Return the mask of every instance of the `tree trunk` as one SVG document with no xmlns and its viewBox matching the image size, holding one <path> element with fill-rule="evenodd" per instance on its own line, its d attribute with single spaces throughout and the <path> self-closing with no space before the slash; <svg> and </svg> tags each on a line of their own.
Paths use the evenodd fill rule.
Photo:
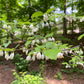
<svg viewBox="0 0 84 84">
<path fill-rule="evenodd" d="M 6 0 L 6 4 L 7 16 L 7 20 L 10 22 L 9 10 L 8 4 L 8 0 Z"/>
<path fill-rule="evenodd" d="M 73 17 L 72 20 L 72 36 L 73 34 L 73 26 L 74 28 L 73 23 Z M 73 0 L 72 1 L 72 15 L 73 13 Z"/>
<path fill-rule="evenodd" d="M 31 8 L 31 4 L 30 0 L 28 0 L 29 6 L 29 8 Z M 31 19 L 31 13 L 29 11 L 29 19 Z"/>
<path fill-rule="evenodd" d="M 66 26 L 67 22 L 66 24 L 66 18 L 64 16 L 63 21 L 63 35 L 66 36 L 67 34 L 67 26 L 66 28 L 67 24 Z M 64 11 L 65 16 L 66 14 L 66 10 L 67 4 L 67 0 L 65 0 Z"/>
</svg>

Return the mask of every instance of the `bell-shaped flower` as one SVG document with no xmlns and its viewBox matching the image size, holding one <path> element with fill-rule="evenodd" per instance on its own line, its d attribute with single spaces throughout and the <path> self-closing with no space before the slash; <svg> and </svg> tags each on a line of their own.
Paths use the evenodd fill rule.
<svg viewBox="0 0 84 84">
<path fill-rule="evenodd" d="M 47 21 L 46 26 L 49 26 L 49 23 Z"/>
<path fill-rule="evenodd" d="M 45 39 L 41 41 L 43 42 L 41 43 L 47 43 L 47 40 Z"/>
<path fill-rule="evenodd" d="M 19 31 L 15 31 L 15 34 L 14 35 L 16 36 L 21 34 L 21 32 Z"/>
<path fill-rule="evenodd" d="M 47 23 L 48 18 L 47 14 L 44 14 L 43 17 L 44 17 L 44 21 L 46 21 Z"/>
<path fill-rule="evenodd" d="M 65 67 L 67 68 L 71 68 L 71 66 L 67 64 Z"/>
<path fill-rule="evenodd" d="M 40 41 L 38 40 L 36 40 L 36 43 L 40 43 Z"/>
<path fill-rule="evenodd" d="M 34 61 L 35 61 L 35 56 L 32 56 L 31 60 Z"/>
<path fill-rule="evenodd" d="M 44 60 L 45 57 L 43 53 L 41 56 L 42 61 L 43 60 Z"/>
<path fill-rule="evenodd" d="M 37 54 L 37 52 L 35 52 L 34 51 L 33 56 L 36 56 Z"/>
<path fill-rule="evenodd" d="M 28 53 L 28 48 L 25 53 L 26 53 L 27 56 Z"/>
<path fill-rule="evenodd" d="M 56 38 L 52 37 L 52 41 L 55 41 L 55 39 Z"/>
<path fill-rule="evenodd" d="M 40 60 L 41 58 L 41 53 L 39 53 L 41 52 L 37 53 L 37 59 Z"/>
<path fill-rule="evenodd" d="M 3 56 L 3 51 L 0 51 L 0 56 Z"/>
<path fill-rule="evenodd" d="M 12 29 L 10 25 L 8 26 L 8 30 L 11 30 Z"/>
<path fill-rule="evenodd" d="M 64 58 L 63 53 L 58 53 L 57 56 L 58 60 L 60 58 Z"/>
<path fill-rule="evenodd" d="M 29 27 L 31 28 L 29 29 L 34 29 L 34 27 L 32 23 Z"/>
<path fill-rule="evenodd" d="M 33 45 L 34 45 L 36 41 L 34 40 L 30 43 Z"/>
<path fill-rule="evenodd" d="M 13 59 L 14 57 L 14 53 L 15 52 L 11 53 L 9 59 Z"/>
<path fill-rule="evenodd" d="M 23 25 L 22 29 L 26 29 L 26 25 Z"/>
<path fill-rule="evenodd" d="M 5 59 L 8 60 L 10 59 L 10 57 L 8 53 L 6 51 L 5 54 Z"/>
<path fill-rule="evenodd" d="M 50 26 L 54 26 L 54 22 L 50 22 Z"/>
<path fill-rule="evenodd" d="M 3 28 L 7 28 L 7 25 L 5 24 L 4 23 Z"/>
<path fill-rule="evenodd" d="M 31 56 L 27 56 L 26 59 L 28 61 L 32 60 L 31 59 Z"/>
<path fill-rule="evenodd" d="M 52 38 L 48 38 L 48 41 L 52 41 Z"/>
</svg>

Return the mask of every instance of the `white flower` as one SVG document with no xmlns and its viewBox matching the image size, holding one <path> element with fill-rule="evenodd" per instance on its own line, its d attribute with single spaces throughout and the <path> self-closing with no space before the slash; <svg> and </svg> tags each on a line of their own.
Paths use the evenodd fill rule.
<svg viewBox="0 0 84 84">
<path fill-rule="evenodd" d="M 44 21 L 46 21 L 47 23 L 48 18 L 47 14 L 42 15 L 44 16 Z"/>
<path fill-rule="evenodd" d="M 14 57 L 14 52 L 10 54 L 9 59 L 13 59 Z"/>
<path fill-rule="evenodd" d="M 46 26 L 49 26 L 48 22 L 47 21 Z"/>
<path fill-rule="evenodd" d="M 54 22 L 50 22 L 50 26 L 53 26 L 54 24 Z"/>
<path fill-rule="evenodd" d="M 47 40 L 45 39 L 41 41 L 43 42 L 41 43 L 47 43 Z"/>
<path fill-rule="evenodd" d="M 42 27 L 43 29 L 45 25 L 45 24 L 43 22 Z"/>
<path fill-rule="evenodd" d="M 80 53 L 83 54 L 83 52 L 84 51 L 80 50 Z"/>
<path fill-rule="evenodd" d="M 0 56 L 3 56 L 3 51 L 0 51 Z"/>
<path fill-rule="evenodd" d="M 43 59 L 43 61 L 45 57 L 43 53 L 41 56 L 41 59 Z"/>
<path fill-rule="evenodd" d="M 52 38 L 48 38 L 48 41 L 52 41 Z"/>
<path fill-rule="evenodd" d="M 5 24 L 4 23 L 3 28 L 7 28 L 7 25 Z"/>
<path fill-rule="evenodd" d="M 35 61 L 35 56 L 32 56 L 31 60 L 32 58 L 32 61 Z"/>
<path fill-rule="evenodd" d="M 67 64 L 65 67 L 67 68 L 71 68 L 71 66 Z"/>
<path fill-rule="evenodd" d="M 10 58 L 9 54 L 5 51 L 5 59 L 7 60 L 11 59 Z"/>
<path fill-rule="evenodd" d="M 37 59 L 39 59 L 40 61 L 41 57 L 41 53 L 39 53 L 41 52 L 37 53 Z"/>
<path fill-rule="evenodd" d="M 30 29 L 34 29 L 34 27 L 32 23 L 30 26 Z"/>
<path fill-rule="evenodd" d="M 58 53 L 57 56 L 57 58 L 64 58 L 63 53 Z"/>
<path fill-rule="evenodd" d="M 35 44 L 35 40 L 33 40 L 31 44 L 34 45 Z"/>
<path fill-rule="evenodd" d="M 11 30 L 11 26 L 9 24 L 8 29 L 9 30 Z"/>
<path fill-rule="evenodd" d="M 52 41 L 55 41 L 54 37 L 52 37 Z"/>
<path fill-rule="evenodd" d="M 26 56 L 28 54 L 28 50 L 26 50 Z"/>
<path fill-rule="evenodd" d="M 36 56 L 37 54 L 37 52 L 34 52 L 33 56 Z"/>
<path fill-rule="evenodd" d="M 27 56 L 26 59 L 28 61 L 32 60 L 31 59 L 31 56 Z"/>
<path fill-rule="evenodd" d="M 34 32 L 29 32 L 30 37 L 31 36 L 34 35 Z"/>
<path fill-rule="evenodd" d="M 22 51 L 24 52 L 22 53 L 26 52 L 26 50 L 24 47 Z"/>
<path fill-rule="evenodd" d="M 40 41 L 38 40 L 35 41 L 38 43 L 40 43 Z"/>
<path fill-rule="evenodd" d="M 46 55 L 45 58 L 45 60 L 48 60 L 49 59 Z"/>
<path fill-rule="evenodd" d="M 26 25 L 23 25 L 22 29 L 26 29 Z"/>
<path fill-rule="evenodd" d="M 81 20 L 80 18 L 80 22 L 83 22 L 84 20 L 84 16 Z"/>
<path fill-rule="evenodd" d="M 83 63 L 79 62 L 76 62 L 76 64 L 81 66 L 84 67 Z"/>
<path fill-rule="evenodd" d="M 69 54 L 68 53 L 67 49 L 66 51 L 64 51 L 65 54 Z"/>
<path fill-rule="evenodd" d="M 19 31 L 15 31 L 15 36 L 20 35 L 22 33 Z"/>
<path fill-rule="evenodd" d="M 34 28 L 33 30 L 32 28 L 32 32 L 37 32 L 38 30 L 38 28 Z"/>
</svg>

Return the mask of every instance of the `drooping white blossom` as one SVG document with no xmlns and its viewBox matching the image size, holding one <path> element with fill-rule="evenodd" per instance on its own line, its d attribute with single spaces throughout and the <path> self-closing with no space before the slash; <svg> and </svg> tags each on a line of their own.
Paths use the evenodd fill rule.
<svg viewBox="0 0 84 84">
<path fill-rule="evenodd" d="M 36 56 L 37 54 L 37 52 L 35 52 L 34 51 L 33 56 Z"/>
<path fill-rule="evenodd" d="M 58 53 L 57 56 L 57 58 L 64 58 L 63 53 Z"/>
<path fill-rule="evenodd" d="M 52 37 L 52 41 L 55 41 L 55 39 L 56 38 Z"/>
<path fill-rule="evenodd" d="M 28 53 L 28 48 L 25 53 L 26 53 L 27 56 Z"/>
<path fill-rule="evenodd" d="M 3 28 L 7 28 L 7 25 L 5 24 L 4 23 Z"/>
<path fill-rule="evenodd" d="M 0 56 L 3 56 L 3 51 L 0 51 Z"/>
<path fill-rule="evenodd" d="M 12 29 L 10 25 L 8 26 L 8 30 L 11 30 Z"/>
<path fill-rule="evenodd" d="M 30 32 L 28 33 L 30 36 L 34 35 L 34 32 Z"/>
<path fill-rule="evenodd" d="M 71 66 L 67 64 L 65 67 L 67 68 L 71 68 Z"/>
<path fill-rule="evenodd" d="M 37 53 L 37 59 L 40 60 L 41 58 L 41 53 L 39 53 L 41 52 Z"/>
<path fill-rule="evenodd" d="M 10 58 L 9 54 L 5 51 L 5 59 L 7 60 L 11 59 Z"/>
<path fill-rule="evenodd" d="M 43 60 L 44 60 L 45 57 L 43 53 L 41 56 L 42 61 Z"/>
<path fill-rule="evenodd" d="M 13 59 L 14 57 L 14 52 L 10 54 L 9 59 Z"/>
<path fill-rule="evenodd" d="M 49 60 L 50 59 L 46 56 L 45 55 L 45 60 Z"/>
<path fill-rule="evenodd" d="M 28 61 L 32 60 L 31 59 L 31 56 L 27 56 L 26 59 Z"/>
<path fill-rule="evenodd" d="M 20 35 L 22 33 L 19 31 L 15 31 L 15 36 Z"/>
<path fill-rule="evenodd" d="M 80 62 L 76 62 L 76 64 L 81 66 L 84 67 L 84 64 Z"/>
<path fill-rule="evenodd" d="M 48 15 L 46 14 L 44 14 L 43 17 L 44 17 L 44 21 L 46 21 L 46 23 L 48 19 Z"/>
<path fill-rule="evenodd" d="M 46 26 L 49 26 L 49 23 L 47 21 Z"/>
<path fill-rule="evenodd" d="M 54 22 L 50 22 L 50 26 L 54 26 Z"/>
<path fill-rule="evenodd" d="M 29 27 L 31 28 L 29 29 L 34 29 L 34 27 L 32 23 Z"/>
<path fill-rule="evenodd" d="M 35 56 L 32 56 L 31 60 L 34 61 L 35 61 Z"/>
<path fill-rule="evenodd" d="M 23 25 L 22 29 L 26 29 L 26 25 Z"/>
<path fill-rule="evenodd" d="M 48 41 L 52 41 L 52 38 L 48 38 Z"/>
<path fill-rule="evenodd" d="M 44 39 L 43 38 L 42 43 L 47 43 L 47 41 L 48 40 Z"/>
<path fill-rule="evenodd" d="M 40 43 L 40 41 L 38 40 L 35 41 L 38 43 Z"/>
<path fill-rule="evenodd" d="M 33 45 L 34 45 L 36 41 L 34 40 L 30 43 Z"/>
</svg>

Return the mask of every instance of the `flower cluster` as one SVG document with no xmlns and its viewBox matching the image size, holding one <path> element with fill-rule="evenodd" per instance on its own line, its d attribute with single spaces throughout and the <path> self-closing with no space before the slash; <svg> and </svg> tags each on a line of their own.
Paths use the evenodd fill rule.
<svg viewBox="0 0 84 84">
<path fill-rule="evenodd" d="M 15 31 L 15 34 L 14 35 L 16 36 L 21 34 L 21 32 L 19 31 Z"/>
<path fill-rule="evenodd" d="M 3 26 L 3 28 L 7 28 L 9 31 L 13 29 L 11 27 L 9 24 L 8 27 L 5 23 Z"/>
<path fill-rule="evenodd" d="M 58 53 L 57 56 L 58 59 L 64 58 L 63 53 Z"/>
<path fill-rule="evenodd" d="M 44 56 L 45 55 L 40 53 L 40 52 L 34 52 L 32 56 L 27 56 L 26 59 L 28 61 L 35 61 L 37 59 L 38 60 L 42 60 L 40 59 L 45 60 L 43 59 L 47 60 L 49 59 L 48 57 Z"/>
<path fill-rule="evenodd" d="M 5 59 L 7 60 L 15 58 L 14 57 L 14 52 L 9 55 L 8 52 L 5 51 Z"/>
</svg>

